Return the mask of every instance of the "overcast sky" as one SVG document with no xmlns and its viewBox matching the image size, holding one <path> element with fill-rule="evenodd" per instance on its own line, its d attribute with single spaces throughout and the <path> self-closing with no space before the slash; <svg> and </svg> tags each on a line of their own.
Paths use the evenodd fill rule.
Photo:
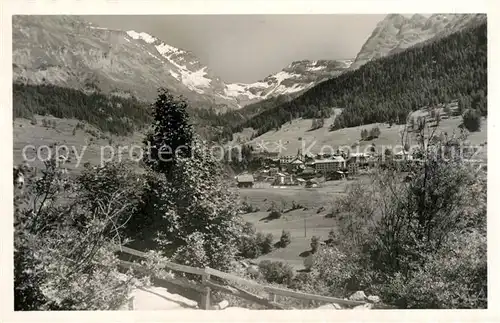
<svg viewBox="0 0 500 323">
<path fill-rule="evenodd" d="M 122 16 L 86 16 L 87 20 L 99 26 L 117 29 L 142 31 L 151 34 L 173 46 L 191 51 L 199 58 L 201 62 L 207 65 L 226 82 L 254 82 L 280 70 L 293 61 L 305 59 L 337 59 L 354 58 L 379 21 L 386 15 L 359 15 L 331 14 L 329 15 L 222 15 Z"/>
</svg>

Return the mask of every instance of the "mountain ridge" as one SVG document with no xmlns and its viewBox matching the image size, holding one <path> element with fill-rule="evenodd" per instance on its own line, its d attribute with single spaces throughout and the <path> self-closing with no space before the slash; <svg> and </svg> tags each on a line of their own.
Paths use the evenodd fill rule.
<svg viewBox="0 0 500 323">
<path fill-rule="evenodd" d="M 353 60 L 305 60 L 293 62 L 282 70 L 256 82 L 250 83 L 226 83 L 207 66 L 201 63 L 193 52 L 172 46 L 150 34 L 133 30 L 128 31 L 99 27 L 78 16 L 13 16 L 13 60 L 14 82 L 40 84 L 44 83 L 70 87 L 88 92 L 97 91 L 120 96 L 133 96 L 149 102 L 155 97 L 157 87 L 166 87 L 176 94 L 184 96 L 197 107 L 208 104 L 222 112 L 228 109 L 237 109 L 254 102 L 285 94 L 297 94 L 329 78 L 337 75 L 348 69 Z"/>
<path fill-rule="evenodd" d="M 486 15 L 482 14 L 434 14 L 427 17 L 417 13 L 410 17 L 406 17 L 400 14 L 390 14 L 378 23 L 370 36 L 362 46 L 350 68 L 352 70 L 356 69 L 368 62 L 385 56 L 395 54 L 425 41 L 431 41 L 450 34 L 468 26 L 479 23 L 486 20 Z"/>
</svg>

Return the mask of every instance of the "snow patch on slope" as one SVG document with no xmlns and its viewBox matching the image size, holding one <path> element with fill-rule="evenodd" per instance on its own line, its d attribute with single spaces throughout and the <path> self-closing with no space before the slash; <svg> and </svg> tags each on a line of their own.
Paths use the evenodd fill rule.
<svg viewBox="0 0 500 323">
<path fill-rule="evenodd" d="M 321 70 L 326 68 L 326 66 L 317 66 L 313 67 L 309 67 L 308 70 L 311 71 L 316 71 Z"/>
<path fill-rule="evenodd" d="M 182 80 L 185 85 L 192 88 L 196 89 L 200 87 L 206 88 L 210 87 L 211 80 L 204 77 L 207 73 L 206 72 L 207 67 L 203 67 L 203 68 L 194 72 L 188 71 L 184 73 L 182 73 L 186 70 L 181 70 L 182 76 Z"/>
<path fill-rule="evenodd" d="M 180 75 L 172 70 L 170 69 L 169 71 L 172 76 L 176 79 L 180 81 Z"/>
<path fill-rule="evenodd" d="M 160 53 L 163 55 L 169 53 L 178 53 L 183 51 L 179 49 L 164 43 L 159 44 L 161 45 L 157 45 L 155 46 L 159 53 Z"/>
<path fill-rule="evenodd" d="M 108 28 L 100 27 L 93 26 L 89 26 L 89 28 L 93 29 L 102 30 L 108 30 Z"/>
<path fill-rule="evenodd" d="M 169 51 L 167 46 L 161 46 L 161 45 L 157 47 L 158 52 L 170 62 L 173 65 L 177 68 L 177 73 L 172 70 L 169 71 L 172 76 L 178 80 L 182 81 L 182 83 L 190 89 L 198 93 L 203 94 L 205 89 L 209 88 L 212 80 L 205 77 L 207 68 L 206 66 L 198 70 L 194 71 L 189 70 L 185 65 L 181 65 L 175 62 L 170 56 L 172 52 L 171 50 Z M 163 50 L 160 51 L 158 48 L 159 47 Z M 168 52 L 170 55 L 167 55 Z M 168 46 L 172 48 L 174 47 Z"/>
<path fill-rule="evenodd" d="M 236 97 L 240 95 L 247 95 L 250 99 L 254 99 L 260 97 L 248 91 L 248 89 L 249 85 L 247 84 L 231 83 L 233 84 L 226 84 L 226 86 L 224 92 L 227 97 Z"/>
<path fill-rule="evenodd" d="M 283 80 L 296 77 L 300 77 L 301 76 L 297 74 L 293 74 L 283 71 L 281 71 L 276 74 L 272 76 L 277 79 L 278 83 L 281 83 Z"/>
<path fill-rule="evenodd" d="M 156 41 L 157 39 L 154 37 L 144 32 L 141 32 L 139 33 L 133 30 L 130 30 L 126 32 L 130 37 L 137 40 L 137 39 L 141 39 L 145 41 L 147 43 L 152 43 Z"/>
</svg>

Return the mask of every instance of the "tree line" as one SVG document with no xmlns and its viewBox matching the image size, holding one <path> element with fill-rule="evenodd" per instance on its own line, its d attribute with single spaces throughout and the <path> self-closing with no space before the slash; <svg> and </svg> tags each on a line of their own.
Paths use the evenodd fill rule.
<svg viewBox="0 0 500 323">
<path fill-rule="evenodd" d="M 93 93 L 86 93 L 78 90 L 46 84 L 35 85 L 31 84 L 13 83 L 13 118 L 27 118 L 31 119 L 35 114 L 40 115 L 51 115 L 58 118 L 72 118 L 85 121 L 97 127 L 103 131 L 119 135 L 126 135 L 138 129 L 149 123 L 151 119 L 144 103 L 134 98 L 124 98 L 95 92 Z"/>
</svg>

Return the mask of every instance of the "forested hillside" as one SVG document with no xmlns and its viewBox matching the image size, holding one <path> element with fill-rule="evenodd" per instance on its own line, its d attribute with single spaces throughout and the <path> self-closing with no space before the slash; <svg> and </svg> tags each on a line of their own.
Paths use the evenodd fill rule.
<svg viewBox="0 0 500 323">
<path fill-rule="evenodd" d="M 136 130 L 141 130 L 151 119 L 149 107 L 150 103 L 141 101 L 133 97 L 125 98 L 98 92 L 88 93 L 79 90 L 51 85 L 37 85 L 18 83 L 13 83 L 13 118 L 26 118 L 30 119 L 35 115 L 51 115 L 58 118 L 76 119 L 88 122 L 103 131 L 118 135 L 127 135 Z M 219 120 L 215 107 L 208 107 L 203 109 L 188 107 L 192 122 L 204 137 L 218 133 L 211 125 L 225 125 L 215 120 Z"/>
<path fill-rule="evenodd" d="M 18 83 L 13 83 L 13 118 L 32 118 L 33 114 L 42 115 L 51 115 L 58 118 L 72 118 L 85 121 L 97 127 L 103 131 L 121 135 L 125 135 L 130 133 L 136 129 L 139 129 L 150 120 L 149 112 L 146 108 L 147 105 L 133 98 L 125 98 L 97 93 L 90 93 L 88 94 L 78 90 L 50 85 L 30 85 Z"/>
<path fill-rule="evenodd" d="M 487 25 L 483 24 L 463 30 L 440 40 L 423 45 L 418 45 L 401 53 L 367 63 L 357 70 L 346 73 L 315 86 L 296 99 L 266 110 L 250 119 L 232 127 L 232 132 L 237 132 L 247 127 L 252 127 L 262 134 L 298 117 L 319 118 L 330 116 L 333 107 L 343 108 L 343 113 L 336 118 L 334 128 L 349 127 L 378 122 L 388 122 L 401 123 L 405 121 L 409 112 L 423 106 L 433 105 L 458 99 L 461 109 L 473 108 L 479 110 L 483 116 L 487 114 Z"/>
</svg>

